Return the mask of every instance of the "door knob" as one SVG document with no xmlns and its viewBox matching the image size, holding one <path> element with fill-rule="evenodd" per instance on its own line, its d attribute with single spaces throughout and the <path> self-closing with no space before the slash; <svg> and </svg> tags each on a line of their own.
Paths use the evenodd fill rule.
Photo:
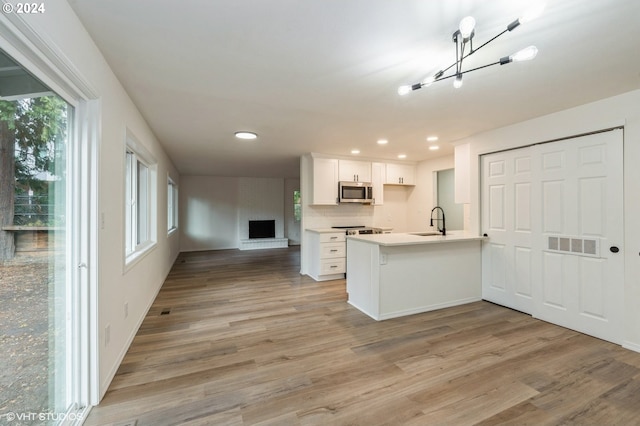
<svg viewBox="0 0 640 426">
<path fill-rule="evenodd" d="M 617 253 L 619 252 L 619 248 L 616 246 L 612 246 L 611 245 L 610 250 L 613 253 Z"/>
</svg>

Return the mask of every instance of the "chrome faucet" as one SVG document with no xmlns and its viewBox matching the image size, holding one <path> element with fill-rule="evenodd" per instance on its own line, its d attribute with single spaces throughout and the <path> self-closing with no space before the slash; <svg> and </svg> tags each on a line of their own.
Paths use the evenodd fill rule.
<svg viewBox="0 0 640 426">
<path fill-rule="evenodd" d="M 438 228 L 437 227 L 438 232 L 442 232 L 442 235 L 445 236 L 446 234 L 445 215 L 444 211 L 441 207 L 437 206 L 433 208 L 431 212 L 430 225 L 432 227 L 434 226 L 433 222 L 434 222 L 433 214 L 435 210 L 440 210 L 442 214 L 442 219 L 437 218 L 437 211 L 436 214 L 436 222 L 441 221 L 442 221 L 442 229 Z"/>
</svg>

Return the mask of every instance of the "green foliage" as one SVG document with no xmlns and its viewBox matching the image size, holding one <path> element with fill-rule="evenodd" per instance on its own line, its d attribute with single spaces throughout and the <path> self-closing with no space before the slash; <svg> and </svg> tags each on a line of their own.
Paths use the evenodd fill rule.
<svg viewBox="0 0 640 426">
<path fill-rule="evenodd" d="M 9 129 L 15 132 L 15 195 L 25 195 L 31 190 L 35 194 L 52 198 L 55 193 L 64 194 L 64 191 L 59 190 L 54 186 L 63 186 L 66 178 L 66 141 L 67 119 L 67 103 L 56 95 L 12 101 L 0 101 L 0 119 L 8 123 Z M 47 203 L 53 203 L 53 199 L 49 199 Z"/>
</svg>

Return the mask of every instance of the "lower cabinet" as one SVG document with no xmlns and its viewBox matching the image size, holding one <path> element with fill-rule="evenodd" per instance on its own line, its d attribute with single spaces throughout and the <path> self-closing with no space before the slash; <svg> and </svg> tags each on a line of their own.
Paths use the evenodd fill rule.
<svg viewBox="0 0 640 426">
<path fill-rule="evenodd" d="M 344 231 L 340 232 L 329 232 L 307 231 L 309 233 L 310 255 L 310 260 L 309 275 L 317 281 L 322 281 L 340 279 L 345 278 L 346 266 L 346 236 Z"/>
</svg>

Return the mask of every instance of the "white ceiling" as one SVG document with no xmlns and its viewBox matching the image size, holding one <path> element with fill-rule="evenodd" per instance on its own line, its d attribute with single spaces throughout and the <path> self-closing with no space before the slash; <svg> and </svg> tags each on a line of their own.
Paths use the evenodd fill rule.
<svg viewBox="0 0 640 426">
<path fill-rule="evenodd" d="M 531 6 L 532 0 L 192 0 L 68 0 L 182 174 L 229 176 L 294 177 L 299 175 L 298 157 L 307 151 L 349 156 L 352 148 L 360 149 L 360 156 L 395 160 L 398 153 L 407 153 L 407 161 L 418 161 L 453 152 L 451 142 L 480 132 L 640 88 L 640 0 L 549 0 L 543 16 L 506 34 L 465 60 L 465 69 L 495 61 L 531 44 L 538 46 L 539 54 L 534 61 L 487 68 L 466 74 L 462 89 L 453 89 L 450 79 L 401 97 L 396 92 L 399 85 L 417 82 L 436 70 L 455 61 L 455 46 L 450 37 L 464 16 L 476 17 L 475 47 L 494 36 Z M 257 131 L 259 139 L 252 142 L 234 140 L 236 130 Z M 440 151 L 429 151 L 426 136 L 439 135 Z M 383 148 L 375 143 L 380 137 L 390 140 Z"/>
</svg>

